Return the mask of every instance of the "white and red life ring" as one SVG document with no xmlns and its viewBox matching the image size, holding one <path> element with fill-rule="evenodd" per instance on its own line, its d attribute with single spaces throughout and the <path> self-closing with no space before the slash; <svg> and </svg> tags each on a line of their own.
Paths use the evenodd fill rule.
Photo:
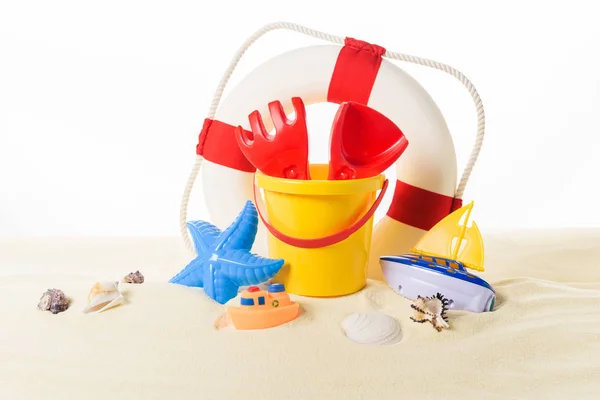
<svg viewBox="0 0 600 400">
<path fill-rule="evenodd" d="M 297 49 L 272 58 L 249 73 L 231 92 L 220 105 L 214 118 L 207 118 L 199 138 L 197 154 L 203 158 L 202 177 L 204 197 L 211 222 L 221 228 L 227 227 L 235 218 L 247 200 L 253 200 L 254 167 L 246 160 L 235 141 L 234 130 L 239 124 L 245 129 L 249 129 L 248 115 L 256 109 L 266 116 L 268 102 L 280 100 L 287 112 L 292 112 L 291 98 L 297 96 L 302 98 L 306 105 L 324 102 L 339 103 L 345 101 L 361 102 L 381 112 L 397 124 L 409 140 L 410 145 L 396 164 L 396 182 L 393 200 L 386 216 L 375 225 L 372 243 L 369 278 L 383 280 L 378 260 L 380 256 L 407 252 L 435 223 L 462 205 L 462 200 L 454 197 L 457 184 L 457 162 L 453 141 L 444 118 L 432 98 L 418 82 L 397 66 L 384 58 L 385 48 L 346 37 L 344 46 L 320 45 Z M 267 256 L 266 229 L 261 223 L 253 251 Z M 272 129 L 270 118 L 263 118 L 267 131 Z"/>
</svg>

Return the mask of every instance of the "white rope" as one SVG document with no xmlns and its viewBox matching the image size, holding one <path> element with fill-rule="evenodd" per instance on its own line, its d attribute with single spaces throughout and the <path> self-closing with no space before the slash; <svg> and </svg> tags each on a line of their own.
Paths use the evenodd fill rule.
<svg viewBox="0 0 600 400">
<path fill-rule="evenodd" d="M 202 156 L 198 155 L 192 170 L 188 178 L 185 188 L 180 207 L 180 230 L 184 240 L 184 242 L 189 251 L 195 254 L 195 249 L 190 236 L 187 229 L 187 213 L 189 201 L 189 198 L 198 174 L 203 160 Z"/>
<path fill-rule="evenodd" d="M 460 81 L 468 90 L 475 104 L 477 113 L 477 135 L 472 151 L 455 192 L 455 197 L 462 198 L 466 186 L 481 149 L 483 141 L 485 128 L 485 116 L 482 102 L 477 91 L 469 79 L 465 77 L 463 73 L 445 64 L 414 56 L 394 52 L 386 51 L 384 57 L 401 61 L 408 62 L 440 70 L 451 75 Z M 236 67 L 247 50 L 255 41 L 268 32 L 279 29 L 285 29 L 294 31 L 326 41 L 342 45 L 344 44 L 344 38 L 305 27 L 297 24 L 285 22 L 277 22 L 263 26 L 247 39 L 237 51 L 220 81 L 213 97 L 207 118 L 214 118 L 224 90 Z M 186 246 L 193 254 L 195 251 L 187 230 L 187 213 L 189 198 L 201 166 L 203 160 L 203 156 L 197 156 L 196 161 L 188 179 L 182 198 L 180 210 L 180 229 Z"/>
<path fill-rule="evenodd" d="M 461 72 L 445 64 L 430 60 L 400 53 L 386 51 L 384 56 L 393 59 L 412 63 L 425 66 L 443 71 L 451 75 L 457 79 L 466 87 L 470 94 L 475 105 L 477 113 L 477 132 L 475 142 L 470 156 L 464 169 L 455 193 L 455 197 L 462 198 L 465 188 L 478 157 L 483 143 L 485 128 L 485 115 L 483 105 L 480 97 L 476 89 L 469 79 Z"/>
</svg>

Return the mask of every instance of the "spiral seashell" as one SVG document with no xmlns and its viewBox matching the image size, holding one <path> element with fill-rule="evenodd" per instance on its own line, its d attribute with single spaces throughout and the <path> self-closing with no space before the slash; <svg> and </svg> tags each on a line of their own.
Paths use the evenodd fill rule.
<svg viewBox="0 0 600 400">
<path fill-rule="evenodd" d="M 84 313 L 98 313 L 120 305 L 125 300 L 121 293 L 118 286 L 118 282 L 97 282 L 91 289 L 88 295 L 87 305 L 84 309 Z"/>
<path fill-rule="evenodd" d="M 427 297 L 418 296 L 416 300 L 411 305 L 411 307 L 414 311 L 414 315 L 410 318 L 415 322 L 421 323 L 430 322 L 439 333 L 441 330 L 449 328 L 447 321 L 446 311 L 448 306 L 449 300 L 439 293 L 438 292 L 435 296 Z"/>
</svg>

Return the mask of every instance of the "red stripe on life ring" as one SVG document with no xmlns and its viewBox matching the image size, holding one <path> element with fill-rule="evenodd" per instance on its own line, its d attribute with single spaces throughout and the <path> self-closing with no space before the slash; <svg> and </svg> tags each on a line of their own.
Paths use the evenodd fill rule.
<svg viewBox="0 0 600 400">
<path fill-rule="evenodd" d="M 397 180 L 394 193 L 393 199 L 387 214 L 392 219 L 417 228 L 428 231 L 442 219 L 462 206 L 462 199 L 455 198 L 430 191 Z"/>
<path fill-rule="evenodd" d="M 201 155 L 207 160 L 211 162 L 237 170 L 252 173 L 257 169 L 249 162 L 240 149 L 235 137 L 235 131 L 236 127 L 220 121 L 219 120 L 205 119 L 196 150 L 197 155 Z"/>
<path fill-rule="evenodd" d="M 327 100 L 330 102 L 339 104 L 346 101 L 351 101 L 363 104 L 367 104 L 382 61 L 382 57 L 386 50 L 385 48 L 362 41 L 351 38 L 345 38 L 345 44 L 340 51 L 337 59 L 329 86 Z"/>
</svg>

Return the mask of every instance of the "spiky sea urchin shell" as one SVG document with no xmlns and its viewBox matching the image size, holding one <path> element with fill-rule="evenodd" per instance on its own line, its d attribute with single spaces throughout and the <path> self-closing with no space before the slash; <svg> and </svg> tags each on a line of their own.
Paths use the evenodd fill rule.
<svg viewBox="0 0 600 400">
<path fill-rule="evenodd" d="M 41 297 L 38 305 L 38 309 L 45 311 L 49 311 L 54 314 L 67 310 L 69 306 L 69 301 L 64 292 L 58 289 L 48 289 Z"/>
<path fill-rule="evenodd" d="M 430 322 L 438 332 L 446 328 L 449 328 L 446 313 L 449 302 L 442 294 L 438 293 L 435 296 L 425 297 L 418 296 L 411 306 L 415 311 L 415 315 L 410 319 L 419 323 Z"/>
<path fill-rule="evenodd" d="M 140 273 L 139 269 L 138 271 L 130 273 L 123 278 L 123 283 L 136 284 L 140 284 L 144 282 L 144 276 Z"/>
</svg>

